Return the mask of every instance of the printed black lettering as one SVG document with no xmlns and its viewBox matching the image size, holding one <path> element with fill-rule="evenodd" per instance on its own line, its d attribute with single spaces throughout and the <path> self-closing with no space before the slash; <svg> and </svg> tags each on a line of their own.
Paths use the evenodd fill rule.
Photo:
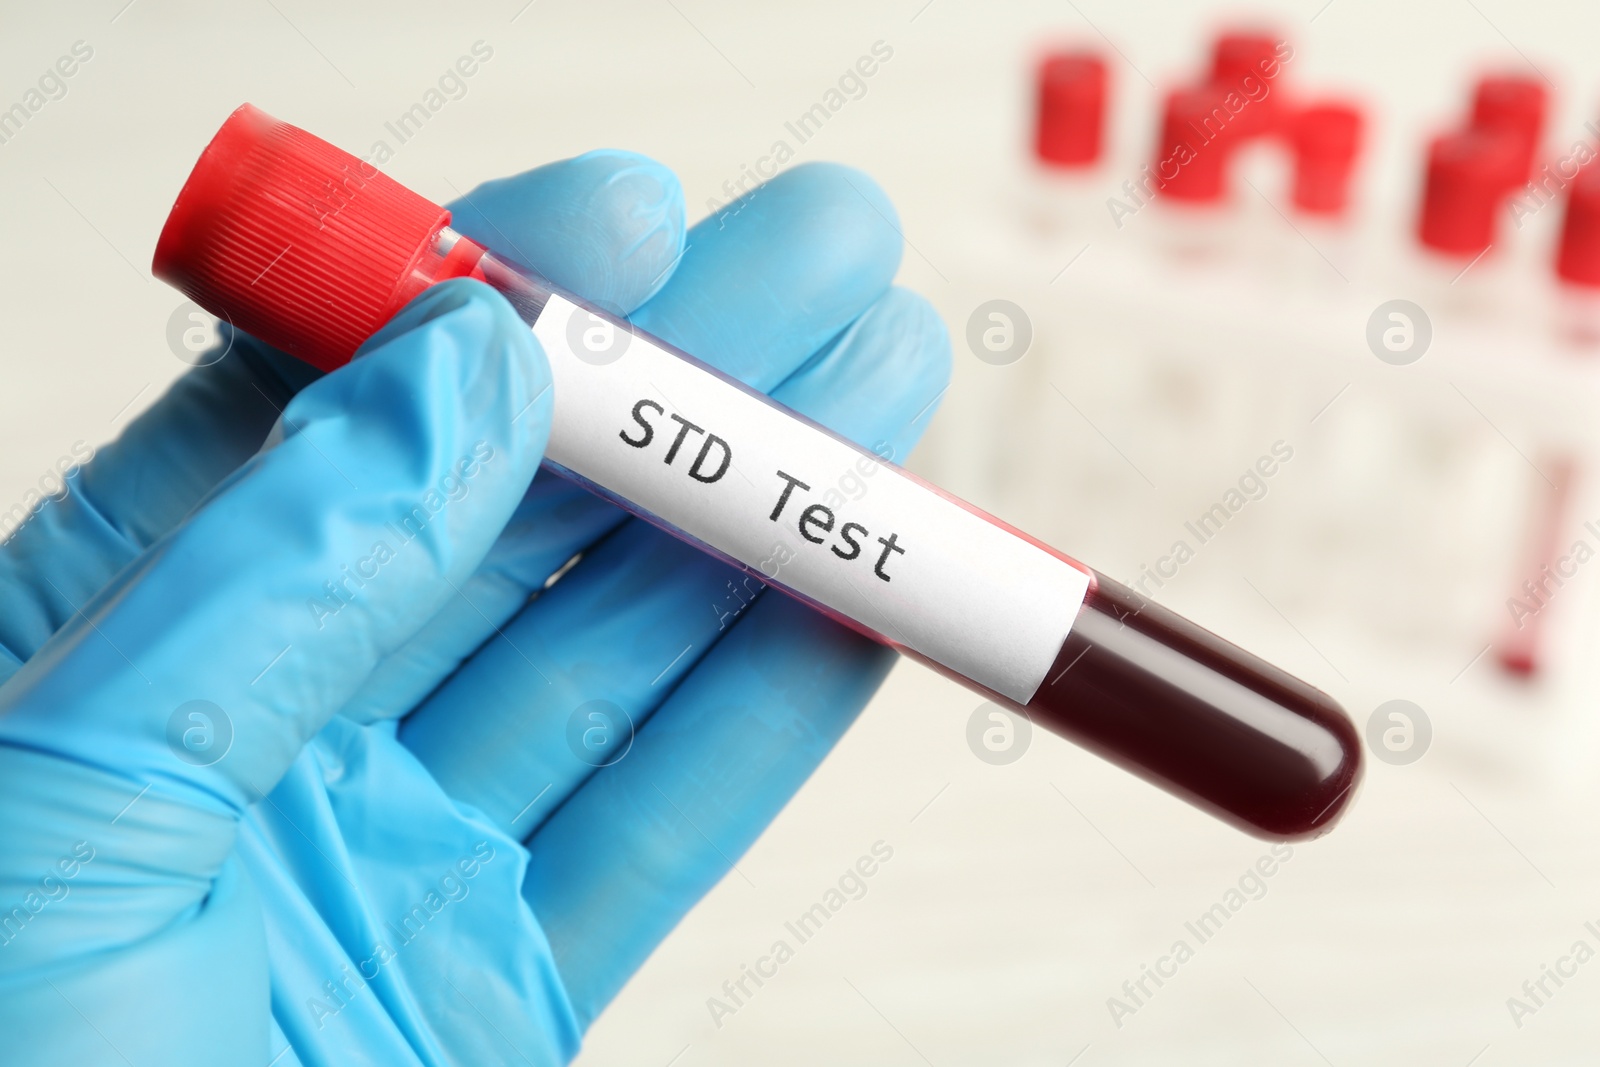
<svg viewBox="0 0 1600 1067">
<path fill-rule="evenodd" d="M 704 433 L 704 429 L 675 414 L 668 416 L 674 421 L 679 423 L 681 428 L 665 456 L 664 463 L 668 465 L 672 463 L 689 432 Z"/>
<path fill-rule="evenodd" d="M 813 544 L 821 544 L 825 539 L 821 536 L 808 532 L 808 528 L 820 529 L 825 534 L 833 529 L 835 518 L 833 511 L 824 505 L 815 504 L 808 507 L 801 513 L 798 525 L 798 529 L 802 537 Z"/>
<path fill-rule="evenodd" d="M 709 484 L 719 480 L 727 471 L 731 462 L 731 450 L 725 440 L 713 434 L 707 434 L 706 439 L 688 472 L 690 476 L 698 481 Z M 708 474 L 701 473 L 711 451 L 714 446 L 720 448 L 722 452 L 721 461 L 716 470 Z"/>
<path fill-rule="evenodd" d="M 859 531 L 863 536 L 869 531 L 859 523 L 848 522 L 839 530 L 839 537 L 851 547 L 848 553 L 841 551 L 837 545 L 831 547 L 831 551 L 840 558 L 847 561 L 857 558 L 861 552 L 861 545 L 852 535 L 851 530 Z"/>
<path fill-rule="evenodd" d="M 884 549 L 874 567 L 875 575 L 887 582 L 893 579 L 883 570 L 891 553 L 897 553 L 904 554 L 905 550 L 897 545 L 897 534 L 891 533 L 888 538 L 877 538 L 878 543 L 884 545 Z"/>
<path fill-rule="evenodd" d="M 776 472 L 778 477 L 787 483 L 769 517 L 770 521 L 776 521 L 784 509 L 793 490 L 797 487 L 804 491 L 809 491 L 811 487 L 798 479 L 780 470 Z"/>
<path fill-rule="evenodd" d="M 629 445 L 641 449 L 647 447 L 653 439 L 655 430 L 642 415 L 642 411 L 647 408 L 653 409 L 658 415 L 664 413 L 664 408 L 656 402 L 646 399 L 642 399 L 635 404 L 632 410 L 632 416 L 641 428 L 643 432 L 641 437 L 636 440 L 628 436 L 626 430 L 619 432 L 621 439 Z"/>
</svg>

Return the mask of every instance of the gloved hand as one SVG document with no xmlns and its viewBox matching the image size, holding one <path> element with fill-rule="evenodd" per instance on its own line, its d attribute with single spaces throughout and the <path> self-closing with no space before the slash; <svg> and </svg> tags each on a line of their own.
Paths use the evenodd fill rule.
<svg viewBox="0 0 1600 1067">
<path fill-rule="evenodd" d="M 245 336 L 224 335 L 228 355 L 183 377 L 0 549 L 0 1035 L 11 1065 L 564 1064 L 589 1024 L 692 905 L 723 877 L 843 733 L 889 669 L 891 654 L 777 593 L 753 598 L 741 575 L 538 468 L 553 400 L 539 345 L 500 296 L 474 282 L 452 281 L 421 295 L 341 369 L 324 377 Z M 925 301 L 889 286 L 901 253 L 892 207 L 864 176 L 835 166 L 798 166 L 684 238 L 682 193 L 670 172 L 638 156 L 600 152 L 483 186 L 454 206 L 457 228 L 659 335 L 858 441 L 905 455 L 944 389 L 950 368 L 946 332 Z"/>
</svg>

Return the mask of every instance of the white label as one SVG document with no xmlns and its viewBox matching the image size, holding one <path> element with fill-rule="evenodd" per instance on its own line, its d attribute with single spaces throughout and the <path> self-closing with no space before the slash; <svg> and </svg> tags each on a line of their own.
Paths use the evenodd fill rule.
<svg viewBox="0 0 1600 1067">
<path fill-rule="evenodd" d="M 1021 704 L 1030 701 L 1058 653 L 1087 592 L 1087 574 L 938 494 L 912 478 L 709 372 L 552 295 L 533 328 L 551 363 L 556 401 L 548 458 L 777 584 L 851 619 L 897 646 L 911 649 Z"/>
</svg>

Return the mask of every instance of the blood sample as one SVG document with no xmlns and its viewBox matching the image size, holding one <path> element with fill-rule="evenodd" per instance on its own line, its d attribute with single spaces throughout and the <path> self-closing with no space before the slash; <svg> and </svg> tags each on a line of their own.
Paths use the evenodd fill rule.
<svg viewBox="0 0 1600 1067">
<path fill-rule="evenodd" d="M 545 464 L 640 516 L 889 647 L 918 659 L 1250 833 L 1277 838 L 1311 837 L 1330 829 L 1352 796 L 1361 768 L 1360 741 L 1332 699 L 999 521 L 842 439 L 745 386 L 487 251 L 449 228 L 449 214 L 351 155 L 245 104 L 229 118 L 201 157 L 161 231 L 153 272 L 234 325 L 326 370 L 348 361 L 360 343 L 426 286 L 449 277 L 476 277 L 500 290 L 537 335 L 550 361 L 556 401 Z M 833 510 L 812 490 L 859 463 L 876 468 L 873 492 Z M 696 430 L 670 431 L 669 414 Z"/>
<path fill-rule="evenodd" d="M 1343 711 L 1329 696 L 1096 572 L 1085 603 L 1047 678 L 1028 707 L 1034 720 L 1226 819 L 1262 835 L 1289 838 L 1312 836 L 1331 826 L 1346 804 L 1359 778 L 1359 744 Z"/>
<path fill-rule="evenodd" d="M 1039 67 L 1035 149 L 1038 157 L 1048 163 L 1065 166 L 1087 166 L 1097 162 L 1101 153 L 1108 71 L 1102 57 L 1090 52 L 1061 52 L 1047 56 Z"/>
</svg>

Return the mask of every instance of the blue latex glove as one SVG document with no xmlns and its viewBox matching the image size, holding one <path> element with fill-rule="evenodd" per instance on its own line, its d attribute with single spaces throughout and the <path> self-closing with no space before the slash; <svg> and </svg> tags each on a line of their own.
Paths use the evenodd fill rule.
<svg viewBox="0 0 1600 1067">
<path fill-rule="evenodd" d="M 0 1035 L 8 1064 L 245 1065 L 566 1063 L 585 1029 L 684 914 L 724 876 L 847 728 L 891 666 L 892 655 L 776 593 L 728 619 L 730 570 L 538 468 L 552 404 L 543 353 L 501 297 L 478 284 L 458 280 L 421 295 L 343 368 L 324 377 L 241 335 L 219 364 L 190 372 L 0 549 Z M 861 442 L 908 450 L 949 377 L 947 334 L 925 301 L 889 287 L 901 253 L 891 206 L 864 176 L 833 166 L 795 167 L 727 216 L 684 233 L 681 190 L 670 172 L 637 156 L 600 152 L 482 187 L 455 207 L 458 227 L 674 343 Z M 568 718 L 589 700 L 612 701 L 639 725 L 627 756 L 598 771 L 568 747 Z M 395 527 L 421 503 L 430 520 L 404 540 Z M 543 594 L 547 579 L 578 552 L 583 558 Z"/>
</svg>

